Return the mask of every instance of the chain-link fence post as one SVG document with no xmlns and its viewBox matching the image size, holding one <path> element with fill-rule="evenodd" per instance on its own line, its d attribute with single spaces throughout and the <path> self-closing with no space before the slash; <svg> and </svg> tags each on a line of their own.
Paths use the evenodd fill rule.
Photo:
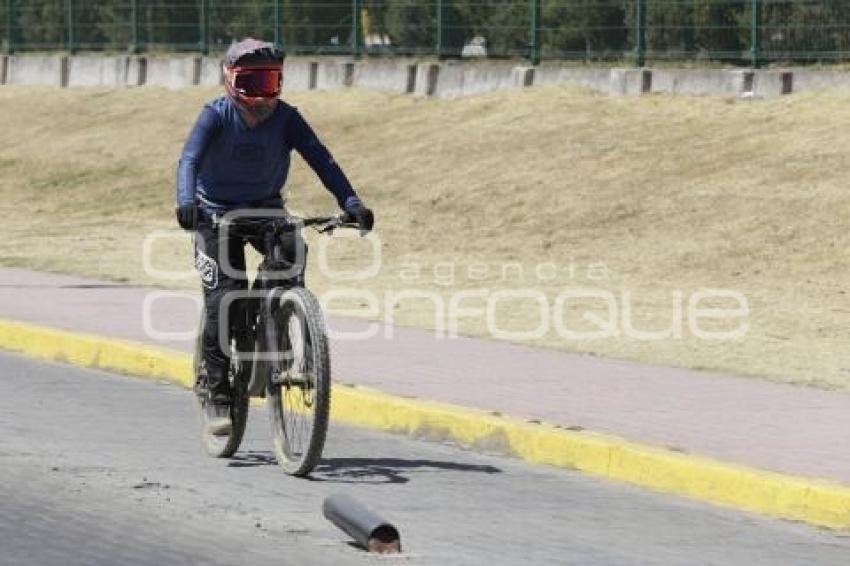
<svg viewBox="0 0 850 566">
<path fill-rule="evenodd" d="M 540 0 L 530 0 L 530 40 L 529 59 L 532 65 L 539 65 L 541 57 L 541 51 L 540 36 L 541 4 Z"/>
<path fill-rule="evenodd" d="M 352 0 L 352 15 L 351 38 L 351 52 L 353 57 L 359 57 L 360 53 L 360 10 L 361 0 Z"/>
<path fill-rule="evenodd" d="M 282 12 L 283 14 L 282 5 L 282 0 L 274 0 L 274 18 L 275 22 L 274 27 L 274 40 L 276 45 L 281 48 L 283 47 Z"/>
<path fill-rule="evenodd" d="M 7 40 L 6 47 L 7 54 L 13 53 L 14 49 L 14 4 L 13 0 L 6 0 L 6 36 Z"/>
<path fill-rule="evenodd" d="M 751 0 L 751 63 L 754 68 L 759 68 L 761 64 L 760 24 L 761 16 L 761 0 Z"/>
<path fill-rule="evenodd" d="M 435 53 L 438 58 L 442 58 L 443 48 L 443 32 L 444 20 L 443 22 L 444 13 L 443 8 L 444 8 L 442 0 L 436 0 L 436 24 L 435 28 L 436 32 L 435 39 Z"/>
<path fill-rule="evenodd" d="M 65 0 L 66 16 L 66 35 L 67 43 L 66 47 L 68 52 L 74 53 L 75 49 L 75 19 L 74 0 Z"/>
<path fill-rule="evenodd" d="M 646 45 L 646 0 L 637 0 L 636 5 L 636 23 L 635 46 L 635 63 L 637 67 L 642 67 L 645 65 Z"/>
<path fill-rule="evenodd" d="M 139 52 L 139 17 L 138 0 L 131 0 L 130 5 L 130 40 L 129 51 L 134 54 Z"/>
<path fill-rule="evenodd" d="M 209 51 L 208 22 L 209 0 L 200 0 L 199 21 L 199 50 L 203 55 L 207 55 Z"/>
</svg>

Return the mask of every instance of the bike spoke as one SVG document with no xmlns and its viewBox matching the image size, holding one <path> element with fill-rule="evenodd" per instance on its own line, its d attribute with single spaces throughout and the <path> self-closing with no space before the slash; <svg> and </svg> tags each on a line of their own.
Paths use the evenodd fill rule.
<svg viewBox="0 0 850 566">
<path fill-rule="evenodd" d="M 308 391 L 312 390 L 316 377 L 310 369 L 311 362 L 309 358 L 309 337 L 306 326 L 302 318 L 293 313 L 287 322 L 285 330 L 288 340 L 287 362 L 289 368 L 281 377 L 281 399 L 283 416 L 287 433 L 285 440 L 288 450 L 294 458 L 300 458 L 304 453 L 312 426 L 311 408 L 313 405 L 312 396 Z"/>
</svg>

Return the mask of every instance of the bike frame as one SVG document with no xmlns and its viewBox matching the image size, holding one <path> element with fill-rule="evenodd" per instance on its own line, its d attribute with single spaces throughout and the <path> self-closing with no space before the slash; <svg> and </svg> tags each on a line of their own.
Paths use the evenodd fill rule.
<svg viewBox="0 0 850 566">
<path fill-rule="evenodd" d="M 300 234 L 304 227 L 313 226 L 321 233 L 329 234 L 339 227 L 358 228 L 348 215 L 302 218 L 290 216 L 265 216 L 252 212 L 250 216 L 232 220 L 227 217 L 211 219 L 220 226 L 255 224 L 264 244 L 264 256 L 249 290 L 233 293 L 222 302 L 221 309 L 226 312 L 232 302 L 241 302 L 233 322 L 228 329 L 221 329 L 229 332 L 228 343 L 236 342 L 231 358 L 236 370 L 236 379 L 246 382 L 246 392 L 253 397 L 265 397 L 267 386 L 281 360 L 285 360 L 286 353 L 274 352 L 270 354 L 267 346 L 273 342 L 272 330 L 269 325 L 281 296 L 290 288 L 305 285 L 306 257 L 306 246 Z M 293 264 L 285 258 L 282 249 L 282 236 L 287 233 L 295 234 L 296 245 L 304 248 L 304 264 L 295 275 L 287 278 L 279 275 L 292 272 Z"/>
</svg>

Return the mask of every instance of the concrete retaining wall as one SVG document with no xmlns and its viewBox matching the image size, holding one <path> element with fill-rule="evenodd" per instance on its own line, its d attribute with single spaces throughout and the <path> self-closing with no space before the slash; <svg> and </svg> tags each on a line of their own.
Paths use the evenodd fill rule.
<svg viewBox="0 0 850 566">
<path fill-rule="evenodd" d="M 753 84 L 753 96 L 766 97 L 772 97 L 793 93 L 793 73 L 788 71 L 762 71 L 754 73 Z"/>
<path fill-rule="evenodd" d="M 376 59 L 364 61 L 355 67 L 353 79 L 353 85 L 359 87 L 401 93 L 411 93 L 415 90 L 417 71 L 417 64 L 415 60 L 395 59 Z"/>
<path fill-rule="evenodd" d="M 650 92 L 653 85 L 653 74 L 650 69 L 589 68 L 581 67 L 563 67 L 555 65 L 545 65 L 534 69 L 533 85 L 572 83 L 587 88 L 615 95 L 637 95 Z"/>
<path fill-rule="evenodd" d="M 99 56 L 93 55 L 91 56 L 73 56 L 69 58 L 68 65 L 69 65 L 67 86 L 96 86 L 115 87 L 127 85 L 128 57 Z"/>
<path fill-rule="evenodd" d="M 638 95 L 647 93 L 771 97 L 802 91 L 833 87 L 850 87 L 850 72 L 803 69 L 776 70 L 724 69 L 655 69 L 601 68 L 566 66 L 549 63 L 536 67 L 501 61 L 443 61 L 394 58 L 290 57 L 285 63 L 284 88 L 289 91 L 336 90 L 353 86 L 399 93 L 411 93 L 421 97 L 456 97 L 537 85 L 571 83 L 613 95 Z M 171 56 L 135 56 L 1 55 L 0 60 L 0 84 L 66 86 L 134 86 L 151 85 L 180 88 L 196 85 L 214 86 L 222 84 L 221 60 L 211 57 Z"/>
<path fill-rule="evenodd" d="M 220 58 L 212 57 L 202 57 L 200 61 L 200 69 L 199 84 L 203 86 L 210 86 L 223 85 L 223 76 L 221 60 Z"/>
<path fill-rule="evenodd" d="M 288 59 L 285 63 L 284 67 L 283 82 L 283 89 L 296 92 L 309 90 L 315 88 L 318 63 L 311 59 Z"/>
<path fill-rule="evenodd" d="M 147 59 L 143 57 L 129 57 L 127 65 L 127 71 L 126 86 L 141 86 L 146 84 L 147 72 Z"/>
<path fill-rule="evenodd" d="M 417 97 L 424 97 L 433 96 L 436 92 L 439 77 L 440 65 L 435 63 L 422 63 L 417 65 L 414 83 L 414 95 Z"/>
<path fill-rule="evenodd" d="M 6 84 L 11 85 L 33 85 L 64 86 L 68 83 L 63 82 L 67 77 L 67 57 L 52 55 L 29 55 L 25 56 L 14 55 L 7 57 Z"/>
<path fill-rule="evenodd" d="M 815 70 L 797 69 L 793 71 L 793 91 L 798 92 L 828 88 L 841 87 L 850 87 L 850 72 L 844 71 L 833 71 Z"/>
<path fill-rule="evenodd" d="M 739 71 L 715 70 L 711 69 L 701 70 L 679 69 L 652 69 L 652 83 L 650 92 L 657 93 L 696 95 L 718 94 L 723 95 L 732 95 L 742 92 L 737 83 L 742 78 L 736 74 Z"/>
<path fill-rule="evenodd" d="M 353 79 L 353 71 L 355 62 L 337 59 L 324 60 L 317 64 L 313 72 L 315 75 L 312 88 L 323 90 L 338 90 L 352 85 Z"/>
<path fill-rule="evenodd" d="M 416 60 L 353 60 L 341 58 L 288 58 L 284 66 L 284 89 L 293 92 L 312 90 L 337 90 L 354 86 L 401 93 L 412 92 L 416 81 Z"/>
<path fill-rule="evenodd" d="M 514 77 L 515 64 L 494 62 L 490 63 L 473 62 L 467 63 L 451 62 L 440 64 L 436 88 L 433 94 L 439 97 L 448 98 L 478 94 L 517 87 Z"/>
<path fill-rule="evenodd" d="M 610 69 L 609 74 L 607 92 L 614 95 L 638 95 L 650 92 L 652 79 L 652 72 L 647 69 Z M 606 90 L 602 84 L 600 90 Z"/>
<path fill-rule="evenodd" d="M 172 88 L 181 88 L 199 84 L 201 61 L 199 57 L 148 57 L 146 79 L 144 84 Z"/>
</svg>

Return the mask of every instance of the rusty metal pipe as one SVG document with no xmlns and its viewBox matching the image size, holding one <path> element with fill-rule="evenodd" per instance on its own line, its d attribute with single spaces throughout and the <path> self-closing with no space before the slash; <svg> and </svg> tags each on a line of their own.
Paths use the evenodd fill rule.
<svg viewBox="0 0 850 566">
<path fill-rule="evenodd" d="M 382 554 L 397 553 L 401 552 L 400 535 L 395 526 L 380 517 L 349 496 L 342 494 L 333 494 L 325 499 L 323 505 L 323 515 L 332 523 L 350 536 L 360 545 L 369 552 Z"/>
</svg>

